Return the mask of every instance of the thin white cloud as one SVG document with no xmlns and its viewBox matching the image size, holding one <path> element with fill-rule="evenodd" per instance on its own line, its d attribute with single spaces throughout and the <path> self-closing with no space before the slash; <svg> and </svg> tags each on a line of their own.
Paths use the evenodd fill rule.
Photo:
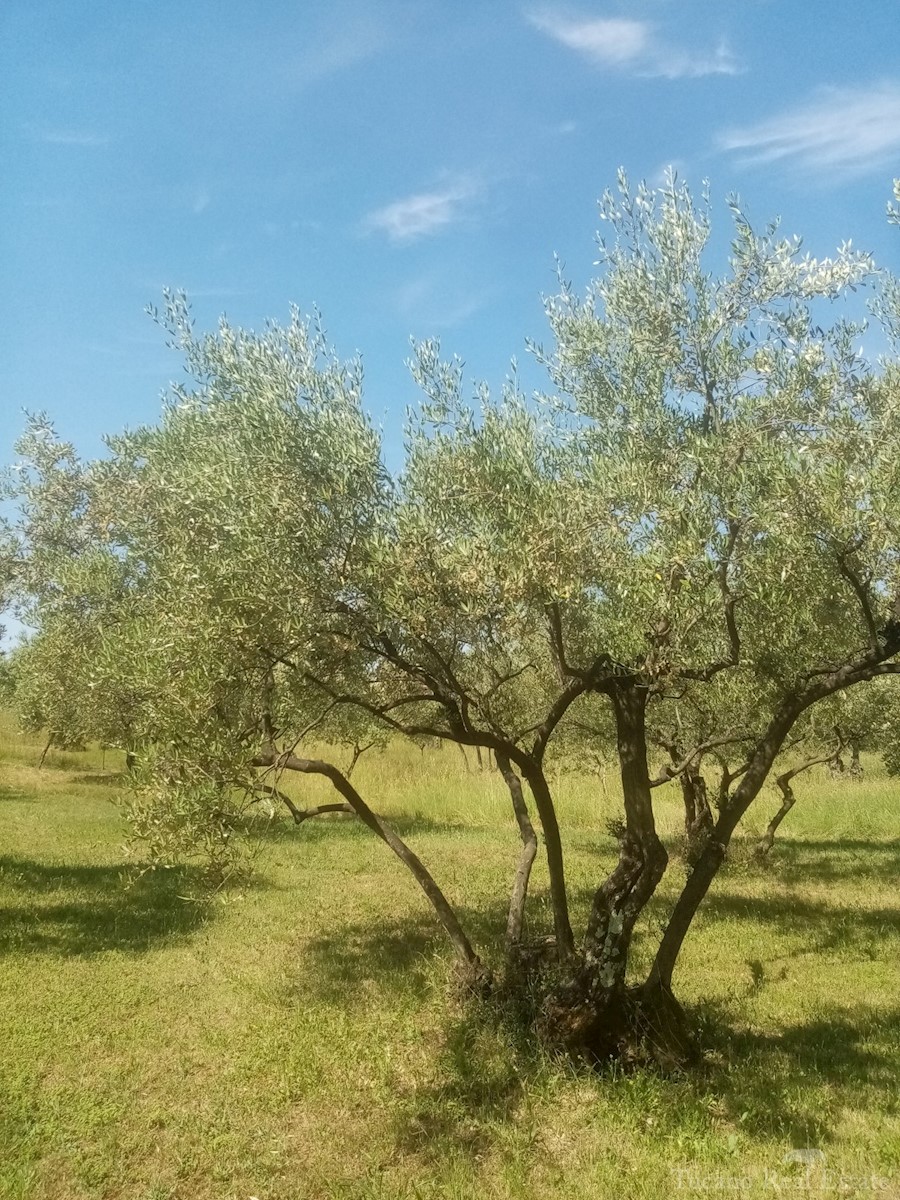
<svg viewBox="0 0 900 1200">
<path fill-rule="evenodd" d="M 570 18 L 556 12 L 546 10 L 529 16 L 530 23 L 537 29 L 595 62 L 608 65 L 620 65 L 629 64 L 640 58 L 646 51 L 650 35 L 650 26 L 645 22 L 629 19 L 608 19 Z"/>
<path fill-rule="evenodd" d="M 292 84 L 300 87 L 314 84 L 382 52 L 389 43 L 388 30 L 373 15 L 362 10 L 351 18 L 339 12 L 328 17 L 318 32 L 300 52 L 289 56 L 281 69 L 282 75 Z"/>
<path fill-rule="evenodd" d="M 804 105 L 754 125 L 727 131 L 718 138 L 720 148 L 738 154 L 745 164 L 754 165 L 785 161 L 802 170 L 844 176 L 861 174 L 894 159 L 900 150 L 900 83 L 886 81 L 869 87 L 849 88 L 822 88 Z"/>
<path fill-rule="evenodd" d="M 639 73 L 670 79 L 683 78 L 696 78 L 713 75 L 735 76 L 742 73 L 743 69 L 723 39 L 711 52 L 689 51 L 679 47 L 659 45 L 655 47 L 647 69 Z"/>
<path fill-rule="evenodd" d="M 672 79 L 719 74 L 732 75 L 739 73 L 739 66 L 724 41 L 712 50 L 696 50 L 669 43 L 658 34 L 655 25 L 650 22 L 628 18 L 602 18 L 572 15 L 557 8 L 545 8 L 527 13 L 528 22 L 535 28 L 568 48 L 577 52 L 597 66 L 629 71 L 639 75 Z"/>
<path fill-rule="evenodd" d="M 434 234 L 463 219 L 469 211 L 471 203 L 477 198 L 479 189 L 470 179 L 460 179 L 436 189 L 412 194 L 391 203 L 371 213 L 364 219 L 363 228 L 369 232 L 383 232 L 393 242 L 406 243 Z"/>
<path fill-rule="evenodd" d="M 430 276 L 423 276 L 409 281 L 402 285 L 395 294 L 396 308 L 403 319 L 415 323 L 419 328 L 446 329 L 460 325 L 484 307 L 490 298 L 488 292 L 483 290 L 463 289 Z"/>
<path fill-rule="evenodd" d="M 67 130 L 60 129 L 37 132 L 34 136 L 40 141 L 46 144 L 77 147 L 100 147 L 108 144 L 110 140 L 108 136 L 94 132 L 81 130 Z"/>
</svg>

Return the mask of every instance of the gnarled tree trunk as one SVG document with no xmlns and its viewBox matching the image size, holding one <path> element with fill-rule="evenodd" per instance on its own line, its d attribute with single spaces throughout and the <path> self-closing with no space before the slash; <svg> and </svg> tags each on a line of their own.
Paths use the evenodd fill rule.
<svg viewBox="0 0 900 1200">
<path fill-rule="evenodd" d="M 698 766 L 693 763 L 683 771 L 680 777 L 680 783 L 684 804 L 686 855 L 688 862 L 694 863 L 711 835 L 714 823 L 706 782 Z"/>
<path fill-rule="evenodd" d="M 656 832 L 647 754 L 646 723 L 647 688 L 639 682 L 626 678 L 611 691 L 611 698 L 616 718 L 617 744 L 626 820 L 619 830 L 619 859 L 614 869 L 594 894 L 581 962 L 575 975 L 548 1000 L 543 1023 L 546 1033 L 572 1050 L 598 1057 L 628 1056 L 640 1036 L 644 1022 L 640 994 L 626 985 L 628 957 L 636 922 L 666 870 L 668 855 Z"/>
<path fill-rule="evenodd" d="M 522 841 L 522 849 L 512 888 L 506 931 L 506 947 L 508 955 L 514 955 L 521 942 L 524 923 L 525 905 L 531 871 L 538 850 L 538 839 L 528 813 L 519 776 L 515 773 L 507 756 L 497 752 L 496 758 L 497 764 L 510 793 L 513 808 Z"/>
</svg>

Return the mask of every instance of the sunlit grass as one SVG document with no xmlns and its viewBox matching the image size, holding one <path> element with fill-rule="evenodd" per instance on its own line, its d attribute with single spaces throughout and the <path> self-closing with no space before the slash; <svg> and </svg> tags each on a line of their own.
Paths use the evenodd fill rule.
<svg viewBox="0 0 900 1200">
<path fill-rule="evenodd" d="M 578 1200 L 734 1193 L 762 1197 L 801 1188 L 805 1168 L 782 1162 L 792 1148 L 821 1148 L 827 1171 L 853 1178 L 843 1192 L 816 1166 L 805 1194 L 872 1195 L 900 1194 L 900 898 L 900 789 L 869 764 L 862 785 L 805 776 L 767 867 L 755 866 L 749 848 L 779 802 L 773 789 L 762 796 L 686 947 L 676 986 L 704 1031 L 708 1054 L 702 1070 L 687 1078 L 592 1073 L 547 1060 L 508 1030 L 459 1007 L 447 996 L 448 954 L 421 895 L 383 845 L 350 818 L 323 818 L 298 828 L 278 820 L 261 839 L 253 881 L 204 901 L 196 869 L 137 874 L 114 802 L 121 756 L 51 752 L 38 771 L 42 743 L 22 741 L 7 722 L 0 734 L 0 1196 L 42 1198 L 241 1198 L 564 1197 Z M 454 751 L 396 745 L 363 756 L 353 779 L 372 804 L 389 815 L 436 874 L 481 944 L 494 953 L 518 846 L 499 777 Z M 557 782 L 576 916 L 580 918 L 615 849 L 604 824 L 617 804 L 614 780 L 562 775 Z M 641 924 L 639 954 L 646 955 L 684 869 L 674 860 L 665 888 Z M 550 928 L 545 872 L 539 863 L 528 917 L 535 932 Z M 680 815 L 677 790 L 659 796 L 662 828 L 675 850 Z M 325 797 L 318 780 L 290 784 L 304 803 Z"/>
</svg>

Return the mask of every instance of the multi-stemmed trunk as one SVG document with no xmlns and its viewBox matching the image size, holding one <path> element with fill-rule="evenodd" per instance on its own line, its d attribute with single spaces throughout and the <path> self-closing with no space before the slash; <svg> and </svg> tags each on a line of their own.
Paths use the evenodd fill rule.
<svg viewBox="0 0 900 1200">
<path fill-rule="evenodd" d="M 628 683 L 612 692 L 625 817 L 625 821 L 619 830 L 619 857 L 615 868 L 594 895 L 584 946 L 585 969 L 592 995 L 607 997 L 620 991 L 624 985 L 628 953 L 637 918 L 654 892 L 666 868 L 668 856 L 656 832 L 649 773 L 646 737 L 646 687 Z"/>
<path fill-rule="evenodd" d="M 625 820 L 616 827 L 619 849 L 616 865 L 594 893 L 583 945 L 576 947 L 571 926 L 561 838 L 554 802 L 543 768 L 543 752 L 563 706 L 546 725 L 531 752 L 495 734 L 466 730 L 466 743 L 492 750 L 510 793 L 522 843 L 509 906 L 506 937 L 509 978 L 521 982 L 523 961 L 513 950 L 521 945 L 528 883 L 538 841 L 525 804 L 522 783 L 526 782 L 534 800 L 545 841 L 555 933 L 555 967 L 536 981 L 545 989 L 537 1025 L 558 1046 L 589 1057 L 628 1057 L 648 1051 L 664 1063 L 684 1062 L 691 1049 L 683 1013 L 672 993 L 673 972 L 689 928 L 722 863 L 736 827 L 768 778 L 775 760 L 796 720 L 811 704 L 850 685 L 873 677 L 887 654 L 900 652 L 900 627 L 888 647 L 876 646 L 862 659 L 817 675 L 784 699 L 738 773 L 732 775 L 733 791 L 723 790 L 714 822 L 698 767 L 687 764 L 682 779 L 688 834 L 697 838 L 684 885 L 673 903 L 647 979 L 637 984 L 627 976 L 635 927 L 665 873 L 669 858 L 656 830 L 647 750 L 646 711 L 652 685 L 637 675 L 623 673 L 602 683 L 614 711 Z M 418 858 L 364 802 L 343 774 L 330 765 L 275 752 L 274 748 L 258 757 L 256 765 L 327 775 L 349 808 L 387 844 L 414 875 L 453 944 L 469 985 L 485 991 L 493 982 L 442 892 Z M 779 780 L 786 801 L 791 799 L 790 780 L 796 769 Z"/>
<path fill-rule="evenodd" d="M 724 860 L 727 848 L 736 827 L 762 787 L 790 729 L 806 705 L 798 698 L 791 698 L 784 703 L 773 718 L 766 733 L 755 747 L 740 781 L 732 795 L 724 800 L 710 835 L 692 867 L 684 886 L 671 911 L 644 989 L 647 996 L 671 996 L 673 972 L 685 938 L 696 914 Z"/>
<path fill-rule="evenodd" d="M 616 720 L 617 747 L 626 821 L 618 829 L 619 854 L 615 867 L 594 894 L 582 951 L 576 970 L 552 996 L 547 1005 L 544 1026 L 555 1040 L 575 1051 L 601 1057 L 618 1055 L 637 1037 L 641 1022 L 641 1003 L 634 989 L 627 987 L 626 974 L 635 925 L 666 870 L 668 856 L 655 828 L 646 739 L 647 688 L 639 682 L 624 680 L 610 692 Z"/>
</svg>

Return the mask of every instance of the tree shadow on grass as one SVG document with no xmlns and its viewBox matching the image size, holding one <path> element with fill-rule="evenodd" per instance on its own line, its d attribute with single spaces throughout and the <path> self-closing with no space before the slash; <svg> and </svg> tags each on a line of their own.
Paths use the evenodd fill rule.
<svg viewBox="0 0 900 1200">
<path fill-rule="evenodd" d="M 878 1113 L 877 1119 L 898 1115 L 900 1105 L 896 1084 L 900 1054 L 900 1009 L 886 1013 L 867 1008 L 829 1013 L 810 1022 L 791 1024 L 771 1033 L 734 1026 L 732 1015 L 708 1006 L 692 1012 L 706 1056 L 702 1066 L 658 1080 L 654 1090 L 663 1089 L 664 1105 L 679 1113 L 671 1132 L 686 1124 L 706 1123 L 710 1134 L 720 1129 L 723 1121 L 765 1144 L 780 1143 L 785 1149 L 828 1146 L 836 1137 L 847 1111 Z M 444 1041 L 429 1084 L 418 1083 L 399 1099 L 394 1134 L 398 1150 L 435 1162 L 458 1155 L 475 1158 L 496 1146 L 500 1126 L 512 1124 L 520 1107 L 546 1074 L 547 1062 L 527 1032 L 502 1028 L 487 1010 L 469 1010 L 460 1015 L 449 1014 Z M 620 1068 L 600 1066 L 592 1070 L 607 1078 L 605 1087 L 626 1087 Z M 633 1103 L 627 1091 L 622 1100 Z"/>
<path fill-rule="evenodd" d="M 95 771 L 86 771 L 70 777 L 69 782 L 78 785 L 86 785 L 124 789 L 130 785 L 130 775 L 124 771 L 105 771 L 99 769 Z"/>
<path fill-rule="evenodd" d="M 400 1153 L 417 1155 L 434 1164 L 457 1154 L 476 1159 L 491 1149 L 497 1138 L 496 1126 L 512 1122 L 525 1096 L 528 1084 L 541 1070 L 540 1055 L 521 1052 L 501 1036 L 496 1021 L 490 1022 L 488 1013 L 471 1008 L 449 1024 L 430 1084 L 416 1086 L 401 1098 L 394 1124 L 395 1145 Z"/>
<path fill-rule="evenodd" d="M 443 952 L 440 935 L 427 916 L 415 918 L 346 924 L 331 933 L 312 937 L 304 942 L 298 951 L 297 990 L 313 989 L 316 997 L 331 1002 L 346 1001 L 362 983 L 373 982 L 383 991 L 402 991 L 420 998 L 429 990 L 427 962 Z"/>
<path fill-rule="evenodd" d="M 450 955 L 434 920 L 426 912 L 418 917 L 356 922 L 305 944 L 299 973 L 315 979 L 316 993 L 346 1004 L 366 981 L 385 993 L 395 989 L 418 997 L 447 980 L 448 1002 L 444 1039 L 429 1082 L 418 1081 L 398 1102 L 394 1136 L 398 1152 L 438 1162 L 459 1155 L 477 1157 L 496 1143 L 498 1127 L 513 1121 L 526 1091 L 545 1069 L 545 1060 L 531 1032 L 493 1005 L 454 1000 L 449 993 Z M 695 1107 L 699 1120 L 726 1120 L 752 1137 L 782 1142 L 786 1148 L 828 1145 L 847 1108 L 864 1114 L 870 1108 L 882 1117 L 900 1111 L 896 1082 L 900 1060 L 900 1011 L 863 1006 L 850 1010 L 829 1007 L 830 996 L 822 994 L 822 1014 L 810 1021 L 785 1021 L 781 1027 L 762 1031 L 743 1026 L 732 1001 L 695 1005 L 689 1014 L 705 1056 L 703 1066 L 669 1080 L 673 1105 Z M 792 897 L 756 899 L 728 893 L 709 898 L 707 920 L 731 924 L 736 916 L 796 932 L 798 924 L 812 931 L 811 951 L 861 948 L 869 939 L 879 955 L 889 952 L 878 942 L 896 936 L 899 910 L 867 910 L 802 901 Z M 502 904 L 459 913 L 480 947 L 489 942 L 497 949 L 497 928 L 502 929 Z"/>
<path fill-rule="evenodd" d="M 900 840 L 872 840 L 854 839 L 814 840 L 778 837 L 765 864 L 757 869 L 787 883 L 799 883 L 810 882 L 839 884 L 847 879 L 892 882 L 900 878 Z M 745 852 L 751 849 L 744 838 L 741 848 Z M 751 846 L 755 849 L 755 838 Z"/>
<path fill-rule="evenodd" d="M 0 890 L 11 898 L 0 906 L 0 954 L 45 953 L 64 957 L 94 954 L 112 950 L 139 952 L 191 933 L 208 919 L 212 910 L 209 903 L 184 898 L 202 892 L 203 873 L 197 868 L 183 867 L 137 874 L 132 863 L 98 866 L 50 864 L 15 856 L 0 856 Z"/>
<path fill-rule="evenodd" d="M 333 813 L 309 819 L 298 824 L 287 814 L 279 811 L 273 819 L 252 815 L 234 824 L 258 841 L 284 842 L 293 839 L 304 839 L 313 843 L 331 840 L 358 838 L 362 840 L 373 839 L 375 835 L 352 813 Z M 419 813 L 386 816 L 385 820 L 394 832 L 404 838 L 424 834 L 443 834 L 461 831 L 470 832 L 477 828 L 450 820 L 441 821 Z"/>
<path fill-rule="evenodd" d="M 305 938 L 297 949 L 297 990 L 313 990 L 317 996 L 332 1001 L 343 1001 L 363 981 L 373 982 L 385 991 L 400 990 L 422 996 L 427 992 L 436 976 L 445 982 L 449 992 L 453 958 L 448 939 L 433 913 L 424 906 L 420 911 L 396 916 L 377 914 L 368 919 L 349 921 L 332 927 L 331 931 Z M 455 904 L 455 911 L 477 951 L 494 964 L 501 961 L 506 915 L 505 901 L 501 898 L 498 902 L 477 907 Z M 362 829 L 365 836 L 372 837 L 368 830 Z"/>
<path fill-rule="evenodd" d="M 765 1144 L 780 1143 L 785 1150 L 810 1147 L 827 1148 L 837 1137 L 848 1110 L 863 1115 L 871 1110 L 879 1120 L 900 1114 L 900 1098 L 896 1085 L 900 1055 L 900 1009 L 886 1012 L 865 1008 L 830 1013 L 811 1021 L 791 1024 L 770 1033 L 734 1026 L 733 1017 L 709 1006 L 691 1013 L 707 1056 L 701 1066 L 658 1081 L 670 1106 L 680 1114 L 672 1133 L 694 1112 L 696 1121 L 707 1122 L 711 1134 L 723 1121 Z M 527 1031 L 502 1028 L 489 1012 L 470 1009 L 461 1015 L 449 1015 L 444 1042 L 429 1085 L 417 1084 L 399 1103 L 394 1134 L 398 1150 L 436 1161 L 456 1155 L 478 1157 L 496 1145 L 499 1126 L 514 1122 L 522 1103 L 546 1073 L 547 1062 Z M 592 1070 L 608 1077 L 607 1086 L 625 1088 L 620 1068 L 600 1066 Z"/>
<path fill-rule="evenodd" d="M 781 1138 L 795 1147 L 819 1146 L 831 1139 L 833 1122 L 840 1120 L 841 1110 L 851 1108 L 864 1112 L 872 1107 L 885 1116 L 900 1113 L 897 1083 L 900 1054 L 900 1010 L 882 1011 L 870 1008 L 833 1011 L 818 1019 L 767 1032 L 733 1027 L 714 1006 L 703 1006 L 703 1039 L 712 1059 L 692 1082 L 701 1097 L 712 1091 L 731 1120 L 753 1133 Z"/>
<path fill-rule="evenodd" d="M 900 907 L 868 908 L 810 901 L 791 894 L 764 897 L 743 895 L 739 893 L 718 892 L 708 896 L 701 911 L 705 924 L 718 919 L 740 920 L 773 926 L 780 933 L 796 937 L 799 933 L 808 942 L 807 953 L 838 952 L 857 955 L 862 958 L 873 959 L 890 953 L 890 944 L 900 937 Z"/>
<path fill-rule="evenodd" d="M 310 938 L 299 948 L 295 985 L 287 987 L 291 1001 L 305 1003 L 309 992 L 332 1003 L 357 1005 L 369 998 L 378 1009 L 391 1003 L 391 995 L 418 1002 L 439 990 L 447 1007 L 440 1047 L 426 1083 L 420 1079 L 398 1096 L 393 1128 L 397 1153 L 419 1156 L 433 1164 L 459 1154 L 473 1158 L 487 1150 L 496 1138 L 496 1125 L 512 1120 L 530 1078 L 540 1069 L 541 1053 L 522 1026 L 513 1031 L 496 1006 L 459 993 L 454 986 L 453 959 L 445 937 L 432 916 L 424 914 L 346 923 L 327 935 Z M 482 911 L 459 909 L 460 919 L 482 949 L 488 939 L 477 936 L 492 926 L 497 943 L 503 930 L 501 904 Z M 373 985 L 381 1000 L 361 989 Z M 384 1040 L 390 1039 L 390 1019 L 386 1018 Z"/>
</svg>

